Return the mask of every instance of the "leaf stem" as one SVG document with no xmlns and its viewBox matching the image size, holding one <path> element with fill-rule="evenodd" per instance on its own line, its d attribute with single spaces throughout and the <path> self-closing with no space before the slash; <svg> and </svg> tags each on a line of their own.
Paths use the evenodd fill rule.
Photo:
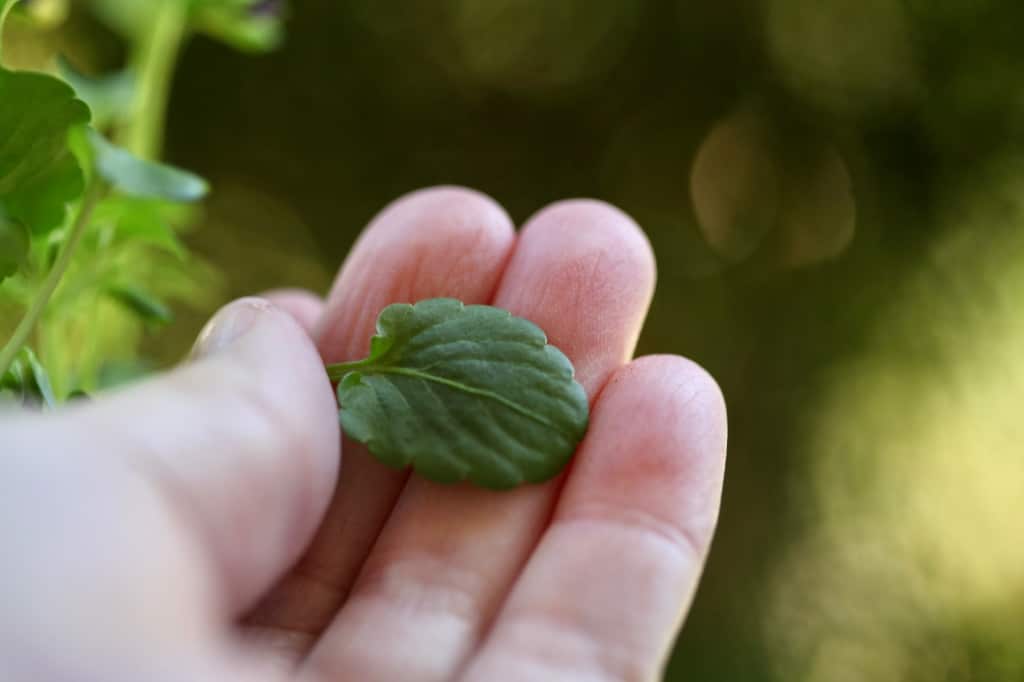
<svg viewBox="0 0 1024 682">
<path fill-rule="evenodd" d="M 161 156 L 169 97 L 176 63 L 188 30 L 188 3 L 177 0 L 160 0 L 160 6 L 147 33 L 137 39 L 133 64 L 138 80 L 138 87 L 135 104 L 135 118 L 122 141 L 133 154 L 143 159 L 154 160 Z"/>
<path fill-rule="evenodd" d="M 14 5 L 16 4 L 16 0 L 0 0 L 0 58 L 2 58 L 3 34 L 3 29 L 7 18 Z"/>
<path fill-rule="evenodd" d="M 365 368 L 373 364 L 370 357 L 362 360 L 344 363 L 340 363 L 330 364 L 325 366 L 329 379 L 333 382 L 339 381 L 350 372 Z"/>
<path fill-rule="evenodd" d="M 80 204 L 67 239 L 58 257 L 28 309 L 7 343 L 0 352 L 0 376 L 6 373 L 18 353 L 25 344 L 45 311 L 48 303 L 59 285 L 88 226 L 94 209 L 107 190 L 101 181 L 93 180 Z"/>
</svg>

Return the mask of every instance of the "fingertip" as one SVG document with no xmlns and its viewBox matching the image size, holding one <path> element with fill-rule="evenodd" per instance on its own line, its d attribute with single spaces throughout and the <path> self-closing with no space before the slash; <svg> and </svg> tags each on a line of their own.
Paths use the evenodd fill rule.
<svg viewBox="0 0 1024 682">
<path fill-rule="evenodd" d="M 718 384 L 699 364 L 672 354 L 642 357 L 617 370 L 596 400 L 589 437 L 600 439 L 601 447 L 589 448 L 585 439 L 582 451 L 603 455 L 581 460 L 574 470 L 567 493 L 602 499 L 610 508 L 640 509 L 682 532 L 680 536 L 690 538 L 697 553 L 705 554 L 716 526 L 724 473 L 727 435 L 725 402 Z"/>
<path fill-rule="evenodd" d="M 365 353 L 377 314 L 389 303 L 413 302 L 426 298 L 449 296 L 471 303 L 485 303 L 492 297 L 515 240 L 514 226 L 505 211 L 492 199 L 478 192 L 460 187 L 435 187 L 410 193 L 393 202 L 377 215 L 363 233 L 345 263 L 328 297 L 320 343 L 325 358 L 331 361 L 350 360 Z"/>
<path fill-rule="evenodd" d="M 708 449 L 713 452 L 720 452 L 724 455 L 727 437 L 727 410 L 725 398 L 718 383 L 706 369 L 699 364 L 685 357 L 669 354 L 656 354 L 638 358 L 621 368 L 613 377 L 609 385 L 609 391 L 613 384 L 624 383 L 629 391 L 633 386 L 646 386 L 649 392 L 645 399 L 650 401 L 654 410 L 662 412 L 664 416 L 675 415 L 676 419 L 702 425 L 701 433 L 709 439 Z"/>
<path fill-rule="evenodd" d="M 290 314 L 308 334 L 312 334 L 320 320 L 324 309 L 324 302 L 322 297 L 308 290 L 297 288 L 281 288 L 265 292 L 261 297 Z"/>
<path fill-rule="evenodd" d="M 477 246 L 489 254 L 495 250 L 503 250 L 508 248 L 515 235 L 514 224 L 503 207 L 490 197 L 473 189 L 459 186 L 436 186 L 407 193 L 389 204 L 373 219 L 361 238 L 361 242 L 368 242 L 377 248 L 399 244 L 406 249 L 425 249 L 441 247 L 440 255 L 453 244 Z"/>
<path fill-rule="evenodd" d="M 546 331 L 551 341 L 568 355 L 576 367 L 578 377 L 591 396 L 603 385 L 612 370 L 628 361 L 633 353 L 653 295 L 655 276 L 654 256 L 647 238 L 637 224 L 619 209 L 600 201 L 579 199 L 559 202 L 540 211 L 530 219 L 520 234 L 516 249 L 507 269 L 495 304 L 526 316 Z"/>
<path fill-rule="evenodd" d="M 653 289 L 657 269 L 654 251 L 645 232 L 631 216 L 621 209 L 605 201 L 587 198 L 560 200 L 540 210 L 528 220 L 523 233 L 544 232 L 544 237 L 553 247 L 558 244 L 582 246 L 613 251 L 624 267 L 637 277 L 636 281 Z"/>
</svg>

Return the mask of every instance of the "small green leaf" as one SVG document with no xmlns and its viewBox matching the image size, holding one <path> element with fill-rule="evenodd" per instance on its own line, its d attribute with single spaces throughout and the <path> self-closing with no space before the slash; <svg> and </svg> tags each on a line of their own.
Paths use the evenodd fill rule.
<svg viewBox="0 0 1024 682">
<path fill-rule="evenodd" d="M 31 235 L 26 227 L 18 221 L 8 217 L 2 205 L 0 205 L 0 282 L 17 272 L 25 262 L 29 256 Z"/>
<path fill-rule="evenodd" d="M 14 5 L 19 0 L 0 0 L 0 50 L 2 47 L 3 27 L 10 12 Z"/>
<path fill-rule="evenodd" d="M 193 22 L 199 30 L 242 51 L 259 53 L 272 50 L 280 45 L 284 38 L 283 20 L 286 14 L 286 2 L 282 0 L 197 0 L 193 9 Z"/>
<path fill-rule="evenodd" d="M 96 209 L 94 215 L 94 223 L 101 225 L 106 224 L 112 226 L 116 241 L 144 243 L 171 254 L 183 261 L 188 257 L 187 249 L 178 237 L 171 222 L 181 217 L 174 214 L 181 211 L 182 206 L 157 200 L 123 196 L 112 196 L 105 199 Z"/>
<path fill-rule="evenodd" d="M 13 72 L 0 69 L 0 195 L 9 216 L 27 226 L 35 234 L 45 234 L 64 222 L 67 204 L 78 198 L 84 190 L 83 174 L 68 145 L 69 132 L 74 127 L 89 121 L 90 113 L 86 105 L 76 98 L 70 86 L 60 80 L 43 74 Z"/>
<path fill-rule="evenodd" d="M 142 288 L 135 286 L 125 286 L 123 287 L 111 287 L 106 291 L 110 296 L 134 312 L 144 321 L 162 324 L 168 324 L 174 320 L 173 312 L 167 305 Z"/>
<path fill-rule="evenodd" d="M 129 38 L 138 38 L 157 19 L 162 3 L 167 1 L 178 2 L 184 2 L 188 0 L 91 0 L 91 8 L 104 23 L 114 30 Z"/>
<path fill-rule="evenodd" d="M 70 11 L 69 0 L 23 0 L 19 6 L 21 12 L 39 28 L 50 29 L 63 23 L 67 18 Z"/>
<path fill-rule="evenodd" d="M 88 105 L 92 112 L 94 127 L 101 128 L 127 120 L 131 115 L 136 84 L 134 75 L 129 69 L 98 77 L 90 77 L 78 72 L 68 60 L 62 57 L 58 61 L 58 71 L 62 79 L 71 85 L 79 97 Z"/>
<path fill-rule="evenodd" d="M 95 130 L 89 130 L 88 137 L 93 154 L 96 172 L 116 189 L 130 196 L 158 199 L 177 202 L 192 202 L 202 199 L 208 192 L 208 184 L 197 175 L 169 166 L 137 158 L 129 152 L 114 145 Z"/>
<path fill-rule="evenodd" d="M 363 361 L 327 367 L 332 379 L 337 380 L 341 422 L 348 436 L 366 444 L 371 452 L 384 463 L 396 467 L 412 466 L 422 476 L 440 483 L 467 479 L 484 487 L 498 489 L 550 479 L 564 468 L 587 430 L 589 412 L 585 391 L 575 380 L 572 365 L 562 352 L 549 344 L 539 327 L 498 308 L 465 305 L 453 299 L 432 299 L 412 305 L 398 304 L 385 308 L 379 317 L 370 356 Z"/>
<path fill-rule="evenodd" d="M 5 391 L 14 395 L 23 405 L 32 407 L 43 406 L 52 409 L 56 407 L 57 403 L 51 384 L 48 373 L 30 348 L 26 347 L 20 351 L 9 369 L 0 379 L 0 391 Z"/>
</svg>

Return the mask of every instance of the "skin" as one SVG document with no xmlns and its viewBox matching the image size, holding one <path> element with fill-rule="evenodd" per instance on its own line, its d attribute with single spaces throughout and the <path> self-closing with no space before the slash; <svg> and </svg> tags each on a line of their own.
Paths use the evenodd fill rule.
<svg viewBox="0 0 1024 682">
<path fill-rule="evenodd" d="M 695 364 L 673 355 L 631 359 L 655 284 L 654 260 L 643 233 L 623 212 L 595 201 L 565 201 L 538 212 L 519 232 L 494 201 L 464 188 L 436 188 L 408 195 L 385 209 L 363 233 L 326 300 L 293 289 L 232 303 L 211 320 L 189 361 L 164 377 L 56 415 L 0 417 L 0 542 L 5 547 L 0 582 L 0 665 L 14 680 L 367 681 L 656 680 L 692 599 L 716 523 L 724 468 L 726 423 L 723 399 L 714 381 Z M 567 473 L 547 484 L 498 494 L 465 486 L 440 486 L 379 465 L 359 446 L 340 439 L 334 398 L 322 364 L 364 357 L 377 312 L 389 303 L 441 296 L 497 305 L 535 321 L 573 361 L 592 402 L 592 426 Z"/>
</svg>

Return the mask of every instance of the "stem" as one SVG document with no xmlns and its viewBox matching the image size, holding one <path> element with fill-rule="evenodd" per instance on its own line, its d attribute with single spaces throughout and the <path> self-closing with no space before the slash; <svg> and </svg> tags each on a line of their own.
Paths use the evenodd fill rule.
<svg viewBox="0 0 1024 682">
<path fill-rule="evenodd" d="M 106 189 L 100 181 L 94 180 L 80 204 L 68 237 L 57 259 L 27 311 L 7 343 L 0 352 L 0 376 L 6 373 L 18 353 L 28 340 L 70 264 L 75 251 L 88 226 L 95 206 L 101 200 Z"/>
<path fill-rule="evenodd" d="M 143 159 L 154 160 L 161 156 L 167 110 L 174 70 L 182 44 L 186 37 L 188 25 L 188 4 L 177 0 L 162 0 L 147 34 L 137 39 L 133 61 L 134 69 L 138 80 L 134 114 L 135 118 L 123 142 L 133 154 Z"/>
<path fill-rule="evenodd" d="M 347 374 L 353 371 L 364 368 L 372 364 L 370 357 L 362 360 L 344 363 L 329 364 L 325 366 L 329 379 L 333 382 L 340 381 Z"/>
<path fill-rule="evenodd" d="M 3 29 L 8 15 L 16 3 L 16 0 L 0 0 L 0 57 L 2 57 L 3 35 Z"/>
</svg>

